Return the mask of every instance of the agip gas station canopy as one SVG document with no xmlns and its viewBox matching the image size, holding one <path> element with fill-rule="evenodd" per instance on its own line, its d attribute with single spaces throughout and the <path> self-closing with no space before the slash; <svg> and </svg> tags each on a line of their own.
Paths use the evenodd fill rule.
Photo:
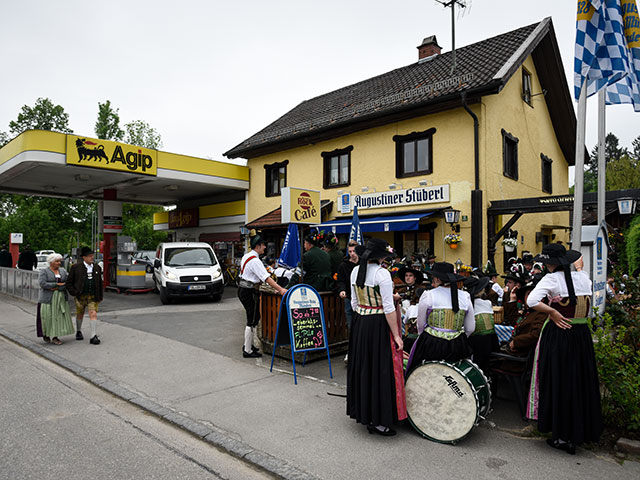
<svg viewBox="0 0 640 480">
<path fill-rule="evenodd" d="M 105 190 L 116 190 L 117 200 L 133 203 L 168 205 L 200 200 L 226 193 L 249 190 L 249 171 L 248 167 L 183 155 L 164 152 L 126 144 L 76 135 L 48 131 L 32 130 L 23 133 L 0 149 L 0 192 L 16 194 L 103 200 Z"/>
</svg>

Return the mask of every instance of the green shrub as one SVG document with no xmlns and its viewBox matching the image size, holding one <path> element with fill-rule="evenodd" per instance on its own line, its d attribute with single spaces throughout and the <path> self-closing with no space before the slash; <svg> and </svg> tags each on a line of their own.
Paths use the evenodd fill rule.
<svg viewBox="0 0 640 480">
<path fill-rule="evenodd" d="M 628 263 L 628 271 L 633 272 L 640 267 L 640 215 L 636 215 L 630 224 L 625 236 L 626 246 L 626 260 Z"/>
<path fill-rule="evenodd" d="M 596 340 L 594 347 L 602 395 L 602 408 L 605 424 L 633 431 L 640 431 L 640 355 L 636 341 L 630 333 L 630 328 L 637 329 L 638 325 L 631 327 L 620 325 L 616 326 L 610 313 L 606 312 L 602 317 L 598 317 L 601 325 L 595 329 Z"/>
</svg>

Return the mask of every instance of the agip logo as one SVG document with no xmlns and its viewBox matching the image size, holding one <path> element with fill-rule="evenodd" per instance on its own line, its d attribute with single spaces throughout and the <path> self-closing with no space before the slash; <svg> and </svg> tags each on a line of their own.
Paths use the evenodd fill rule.
<svg viewBox="0 0 640 480">
<path fill-rule="evenodd" d="M 67 148 L 66 163 L 76 165 L 150 175 L 157 175 L 157 151 L 140 147 L 104 140 L 89 139 L 76 136 L 67 135 Z"/>
</svg>

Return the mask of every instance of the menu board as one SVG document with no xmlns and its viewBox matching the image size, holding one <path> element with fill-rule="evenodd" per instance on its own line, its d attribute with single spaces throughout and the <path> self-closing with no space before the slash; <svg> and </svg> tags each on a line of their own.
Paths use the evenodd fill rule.
<svg viewBox="0 0 640 480">
<path fill-rule="evenodd" d="M 301 351 L 321 349 L 326 348 L 324 332 L 324 321 L 320 297 L 315 290 L 307 286 L 301 285 L 289 294 L 287 300 L 287 307 L 292 336 L 291 340 L 293 351 Z"/>
</svg>

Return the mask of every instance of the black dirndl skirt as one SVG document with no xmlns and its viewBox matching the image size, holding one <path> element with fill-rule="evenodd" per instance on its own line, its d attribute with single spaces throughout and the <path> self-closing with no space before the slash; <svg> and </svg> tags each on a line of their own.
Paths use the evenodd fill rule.
<svg viewBox="0 0 640 480">
<path fill-rule="evenodd" d="M 495 332 L 481 335 L 472 335 L 468 338 L 468 342 L 471 348 L 473 355 L 473 361 L 483 372 L 488 378 L 490 369 L 489 364 L 491 353 L 495 351 L 499 351 L 499 343 L 498 338 Z"/>
<path fill-rule="evenodd" d="M 366 315 L 360 315 L 354 312 L 350 333 L 348 357 L 347 388 L 347 415 L 364 425 L 380 425 L 391 427 L 398 421 L 393 364 L 390 339 L 390 330 L 384 314 Z"/>
<path fill-rule="evenodd" d="M 598 442 L 603 429 L 599 383 L 592 338 L 588 325 L 575 325 L 566 330 L 561 329 L 552 322 L 548 322 L 542 332 L 538 359 L 539 377 L 538 430 L 542 432 L 552 432 L 552 438 L 570 441 L 577 445 L 587 442 Z"/>
<path fill-rule="evenodd" d="M 407 375 L 415 366 L 419 366 L 424 361 L 444 361 L 448 363 L 454 363 L 462 359 L 471 357 L 472 352 L 466 334 L 463 332 L 454 339 L 449 340 L 431 335 L 427 331 L 423 331 L 418 338 L 414 345 L 406 370 Z"/>
</svg>

